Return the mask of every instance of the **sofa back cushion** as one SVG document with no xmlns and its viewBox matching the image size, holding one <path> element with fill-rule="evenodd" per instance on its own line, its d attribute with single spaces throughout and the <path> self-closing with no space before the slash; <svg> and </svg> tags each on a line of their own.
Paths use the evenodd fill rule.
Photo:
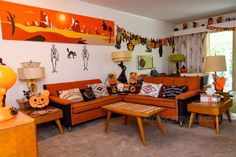
<svg viewBox="0 0 236 157">
<path fill-rule="evenodd" d="M 162 84 L 156 84 L 143 82 L 139 95 L 145 95 L 154 97 L 158 97 Z"/>
<path fill-rule="evenodd" d="M 58 91 L 58 93 L 59 97 L 63 99 L 72 100 L 74 102 L 80 102 L 84 100 L 79 88 L 72 88 L 74 89 L 70 89 Z"/>
<path fill-rule="evenodd" d="M 58 91 L 65 90 L 69 89 L 74 88 L 84 89 L 88 87 L 89 84 L 100 83 L 101 83 L 101 80 L 99 79 L 93 79 L 91 80 L 86 80 L 71 82 L 53 83 L 55 84 L 46 84 L 44 85 L 44 89 L 50 90 L 49 91 L 51 96 L 58 96 Z"/>
<path fill-rule="evenodd" d="M 187 86 L 188 91 L 194 90 L 196 89 L 200 89 L 201 79 L 201 77 L 155 77 L 149 76 L 144 78 L 144 82 L 150 83 L 161 84 L 164 86 Z"/>
</svg>

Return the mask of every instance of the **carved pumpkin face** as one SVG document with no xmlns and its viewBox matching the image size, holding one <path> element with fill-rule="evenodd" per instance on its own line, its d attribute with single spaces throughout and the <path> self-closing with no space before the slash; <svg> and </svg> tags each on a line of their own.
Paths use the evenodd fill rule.
<svg viewBox="0 0 236 157">
<path fill-rule="evenodd" d="M 48 90 L 45 90 L 41 91 L 39 96 L 34 96 L 30 97 L 30 98 L 29 102 L 31 107 L 36 108 L 42 108 L 48 105 L 49 103 L 49 92 Z"/>
</svg>

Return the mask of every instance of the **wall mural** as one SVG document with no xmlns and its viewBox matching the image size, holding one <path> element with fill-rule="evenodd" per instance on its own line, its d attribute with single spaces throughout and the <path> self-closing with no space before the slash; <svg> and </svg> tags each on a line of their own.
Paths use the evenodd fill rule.
<svg viewBox="0 0 236 157">
<path fill-rule="evenodd" d="M 84 69 L 82 70 L 88 70 L 88 63 L 89 57 L 89 53 L 86 47 L 85 45 L 82 51 L 82 56 L 84 65 Z"/>
<path fill-rule="evenodd" d="M 55 46 L 55 44 L 52 44 L 51 52 L 51 56 L 52 70 L 53 68 L 52 73 L 57 73 L 56 67 L 57 65 L 58 60 L 59 62 L 59 54 Z"/>
<path fill-rule="evenodd" d="M 8 2 L 0 1 L 0 13 L 2 29 L 2 35 L 3 39 L 10 40 L 22 40 L 52 42 L 60 42 L 69 43 L 103 45 L 114 45 L 115 41 L 114 36 L 114 22 L 112 21 L 101 19 L 85 16 L 72 14 L 63 12 L 40 8 L 24 5 Z"/>
</svg>

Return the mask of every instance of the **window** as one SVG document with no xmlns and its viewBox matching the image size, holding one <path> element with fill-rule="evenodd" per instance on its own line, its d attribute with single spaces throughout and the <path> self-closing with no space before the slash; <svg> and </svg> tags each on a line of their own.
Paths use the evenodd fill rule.
<svg viewBox="0 0 236 157">
<path fill-rule="evenodd" d="M 209 38 L 209 54 L 207 54 L 211 56 L 216 55 L 225 55 L 226 59 L 227 71 L 223 72 L 217 72 L 217 76 L 222 76 L 226 78 L 226 84 L 224 88 L 227 90 L 231 90 L 232 88 L 232 68 L 233 62 L 232 64 L 233 46 L 233 32 L 231 31 L 225 31 L 223 32 L 218 32 L 210 33 Z M 211 82 L 213 81 L 212 76 L 210 76 L 209 81 Z"/>
</svg>

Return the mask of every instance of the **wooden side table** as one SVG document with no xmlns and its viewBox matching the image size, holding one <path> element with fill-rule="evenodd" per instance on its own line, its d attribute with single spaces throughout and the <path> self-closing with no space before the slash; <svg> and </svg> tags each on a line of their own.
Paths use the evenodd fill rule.
<svg viewBox="0 0 236 157">
<path fill-rule="evenodd" d="M 215 122 L 216 134 L 218 134 L 220 133 L 219 120 L 219 116 L 222 115 L 223 112 L 226 112 L 228 117 L 229 122 L 231 122 L 231 119 L 229 110 L 232 105 L 232 101 L 233 100 L 229 99 L 225 101 L 223 99 L 221 102 L 217 103 L 202 102 L 198 101 L 199 102 L 193 102 L 189 104 L 188 105 L 188 111 L 191 112 L 190 120 L 189 124 L 189 128 L 193 127 L 192 126 L 193 120 L 196 114 L 196 113 L 206 115 L 214 116 L 215 118 Z"/>
<path fill-rule="evenodd" d="M 63 114 L 62 110 L 51 106 L 46 106 L 48 107 L 38 110 L 34 109 L 30 107 L 27 107 L 28 103 L 28 101 L 25 101 L 21 99 L 18 99 L 17 102 L 19 103 L 20 109 L 22 112 L 35 119 L 35 123 L 38 124 L 44 123 L 46 122 L 55 121 L 59 130 L 59 131 L 62 135 L 64 132 L 60 122 L 60 118 L 64 117 L 63 116 Z"/>
<path fill-rule="evenodd" d="M 36 133 L 36 129 L 35 120 L 32 118 L 26 115 L 21 112 L 17 112 L 19 113 L 12 119 L 7 121 L 1 122 L 0 123 L 0 156 L 5 157 L 37 157 L 38 155 L 38 149 Z"/>
</svg>

